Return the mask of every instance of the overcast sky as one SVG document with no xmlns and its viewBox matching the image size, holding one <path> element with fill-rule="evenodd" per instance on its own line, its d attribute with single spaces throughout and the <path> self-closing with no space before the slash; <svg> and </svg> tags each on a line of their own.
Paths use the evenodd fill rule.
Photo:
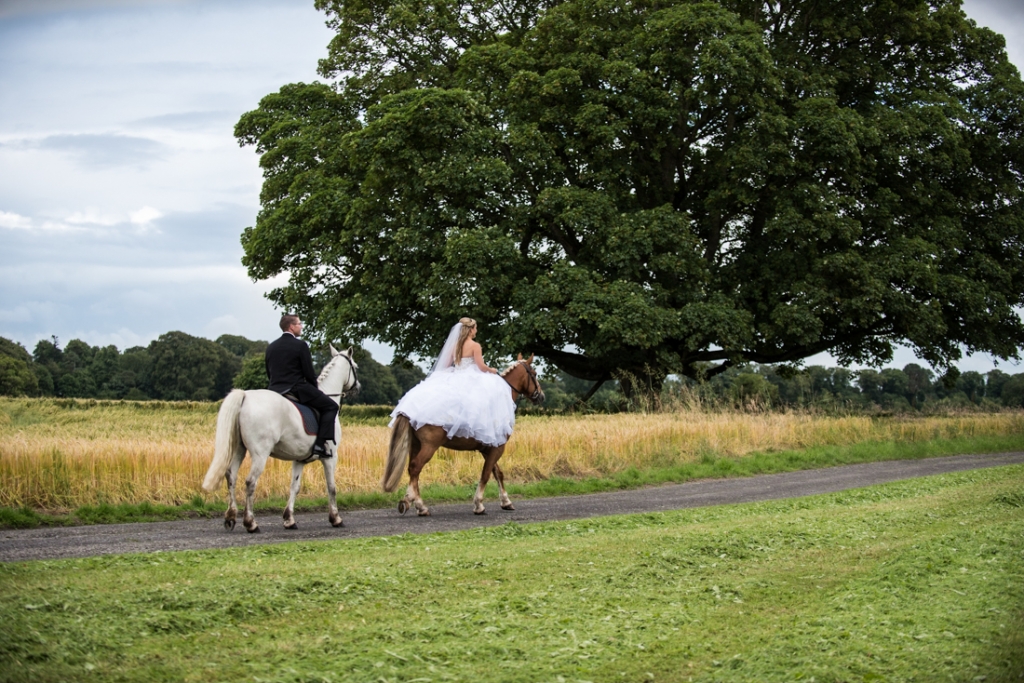
<svg viewBox="0 0 1024 683">
<path fill-rule="evenodd" d="M 315 80 L 317 60 L 324 55 L 331 34 L 310 0 L 0 0 L 0 334 L 32 349 L 37 341 L 55 334 L 63 344 L 76 337 L 93 345 L 142 346 L 167 331 L 178 330 L 212 339 L 227 332 L 261 340 L 276 338 L 278 313 L 263 296 L 272 285 L 250 281 L 241 262 L 240 232 L 255 222 L 261 178 L 254 149 L 237 147 L 232 128 L 241 114 L 255 108 L 261 98 L 288 83 Z M 1019 0 L 966 0 L 966 14 L 1006 36 L 1011 62 L 1024 66 L 1024 4 Z M 989 370 L 993 362 L 986 355 L 961 362 L 961 369 Z M 388 362 L 392 352 L 380 344 L 366 343 L 379 361 Z M 915 359 L 902 351 L 893 364 L 900 366 Z M 835 365 L 829 357 L 817 357 L 809 363 Z M 1024 370 L 1004 363 L 1000 366 L 1010 373 Z"/>
</svg>

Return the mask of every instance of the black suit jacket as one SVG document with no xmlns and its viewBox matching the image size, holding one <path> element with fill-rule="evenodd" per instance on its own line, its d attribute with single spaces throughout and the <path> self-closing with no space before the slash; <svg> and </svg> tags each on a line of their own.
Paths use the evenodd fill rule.
<svg viewBox="0 0 1024 683">
<path fill-rule="evenodd" d="M 307 383 L 317 388 L 317 377 L 314 371 L 311 354 L 308 345 L 303 341 L 286 332 L 279 338 L 268 345 L 265 355 L 266 368 L 269 379 L 269 389 L 281 393 L 289 392 L 296 384 Z"/>
</svg>

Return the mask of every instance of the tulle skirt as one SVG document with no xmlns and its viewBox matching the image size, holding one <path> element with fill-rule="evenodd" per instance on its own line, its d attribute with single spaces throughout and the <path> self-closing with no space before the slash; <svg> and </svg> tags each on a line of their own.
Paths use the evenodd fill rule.
<svg viewBox="0 0 1024 683">
<path fill-rule="evenodd" d="M 406 415 L 414 430 L 428 424 L 443 427 L 449 438 L 468 437 L 488 445 L 497 446 L 506 443 L 513 430 L 515 419 L 515 406 L 509 385 L 499 375 L 481 372 L 475 365 L 463 366 L 434 373 L 406 393 L 391 414 L 392 424 L 398 415 Z"/>
</svg>

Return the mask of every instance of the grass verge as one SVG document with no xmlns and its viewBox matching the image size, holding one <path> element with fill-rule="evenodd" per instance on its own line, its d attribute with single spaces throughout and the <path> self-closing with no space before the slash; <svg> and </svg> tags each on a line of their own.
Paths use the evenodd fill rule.
<svg viewBox="0 0 1024 683">
<path fill-rule="evenodd" d="M 577 495 L 707 479 L 750 476 L 869 462 L 936 457 L 961 454 L 1006 452 L 1024 449 L 1024 435 L 1008 435 L 907 442 L 866 442 L 849 445 L 818 446 L 806 449 L 725 457 L 710 451 L 703 453 L 699 461 L 660 467 L 630 468 L 609 476 L 578 479 L 558 477 L 522 484 L 506 483 L 509 493 L 519 499 L 566 495 Z M 26 508 L 0 508 L 0 528 L 28 528 L 88 524 L 163 521 L 221 515 L 227 507 L 225 502 L 208 502 L 196 495 L 192 500 L 177 506 L 152 503 L 84 506 L 67 513 L 50 514 Z M 395 494 L 369 493 L 338 493 L 338 505 L 343 510 L 391 507 L 404 495 L 404 486 Z M 459 486 L 432 484 L 422 487 L 423 497 L 430 503 L 463 502 L 472 499 L 475 485 Z M 295 511 L 302 512 L 327 511 L 326 498 L 298 498 Z M 285 507 L 286 498 L 274 497 L 256 504 L 256 511 L 278 513 Z M 489 485 L 488 495 L 497 496 L 496 487 L 493 483 Z"/>
<path fill-rule="evenodd" d="M 147 554 L 0 565 L 0 682 L 79 680 L 108 681 L 265 681 L 497 681 L 501 682 L 676 681 L 1018 681 L 1024 670 L 1024 465 L 924 478 L 809 498 L 577 521 L 482 528 L 465 532 L 258 546 L 226 550 Z"/>
</svg>

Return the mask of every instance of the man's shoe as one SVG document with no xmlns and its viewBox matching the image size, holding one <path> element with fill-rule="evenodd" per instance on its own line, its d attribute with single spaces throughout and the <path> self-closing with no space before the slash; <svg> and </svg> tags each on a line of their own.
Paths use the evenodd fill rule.
<svg viewBox="0 0 1024 683">
<path fill-rule="evenodd" d="M 317 459 L 322 460 L 328 459 L 332 457 L 332 455 L 323 445 L 317 444 L 313 446 L 312 452 L 312 456 Z"/>
</svg>

